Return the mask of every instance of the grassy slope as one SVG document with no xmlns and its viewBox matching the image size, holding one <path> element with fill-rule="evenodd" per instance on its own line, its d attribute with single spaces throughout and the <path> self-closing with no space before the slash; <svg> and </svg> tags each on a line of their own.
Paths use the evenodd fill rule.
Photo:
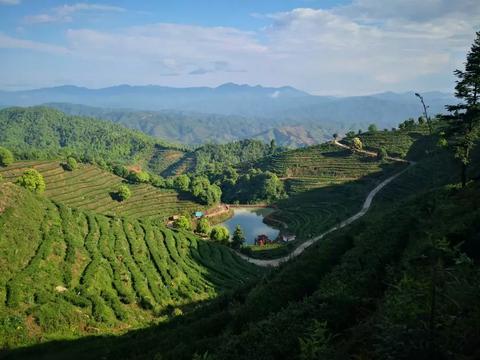
<svg viewBox="0 0 480 360">
<path fill-rule="evenodd" d="M 203 207 L 186 199 L 180 199 L 179 194 L 172 190 L 161 190 L 147 184 L 129 185 L 132 191 L 132 196 L 122 203 L 112 199 L 110 193 L 125 180 L 93 165 L 81 165 L 73 172 L 64 170 L 58 161 L 24 161 L 15 163 L 5 168 L 0 168 L 0 174 L 6 179 L 13 181 L 28 168 L 34 168 L 41 172 L 45 179 L 47 187 L 46 195 L 52 199 L 63 203 L 71 207 L 94 211 L 101 214 L 137 217 L 148 217 L 155 216 L 164 217 L 185 212 L 190 213 Z"/>
<path fill-rule="evenodd" d="M 108 217 L 78 210 L 73 210 L 63 205 L 32 194 L 10 183 L 1 183 L 0 188 L 0 291 L 0 347 L 22 345 L 59 338 L 77 337 L 81 335 L 115 333 L 157 322 L 166 321 L 174 307 L 180 307 L 187 311 L 196 303 L 204 301 L 255 279 L 260 275 L 260 269 L 241 260 L 226 247 L 198 239 L 189 233 L 175 232 L 152 220 Z"/>
</svg>

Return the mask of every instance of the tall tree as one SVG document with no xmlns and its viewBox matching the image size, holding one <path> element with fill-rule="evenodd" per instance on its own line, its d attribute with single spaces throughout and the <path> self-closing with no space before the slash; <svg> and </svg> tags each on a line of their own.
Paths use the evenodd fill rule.
<svg viewBox="0 0 480 360">
<path fill-rule="evenodd" d="M 452 145 L 455 151 L 455 157 L 461 161 L 461 174 L 462 188 L 466 185 L 468 167 L 471 161 L 471 151 L 475 143 L 476 135 L 480 121 L 480 106 L 479 102 L 480 84 L 480 32 L 476 32 L 476 38 L 468 54 L 464 72 L 457 69 L 454 73 L 457 78 L 455 96 L 462 101 L 460 104 L 446 106 L 452 114 L 445 117 L 449 123 L 448 134 Z"/>
<path fill-rule="evenodd" d="M 232 239 L 232 247 L 236 249 L 239 249 L 245 242 L 245 236 L 242 229 L 241 229 L 240 225 L 237 225 L 233 234 Z"/>
</svg>

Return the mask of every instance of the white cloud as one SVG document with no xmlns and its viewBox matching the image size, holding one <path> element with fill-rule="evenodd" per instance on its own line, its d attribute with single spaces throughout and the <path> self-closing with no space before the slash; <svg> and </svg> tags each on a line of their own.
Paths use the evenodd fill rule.
<svg viewBox="0 0 480 360">
<path fill-rule="evenodd" d="M 64 47 L 50 44 L 46 43 L 16 38 L 0 33 L 0 48 L 20 49 L 24 49 L 37 51 L 49 53 L 54 54 L 61 54 L 61 55 L 69 53 L 68 49 Z"/>
<path fill-rule="evenodd" d="M 63 5 L 52 9 L 47 13 L 45 13 L 34 15 L 25 16 L 24 21 L 29 24 L 43 23 L 60 22 L 72 22 L 74 14 L 81 12 L 123 12 L 126 10 L 120 7 L 107 5 L 98 4 L 82 3 L 78 3 L 70 5 Z"/>
<path fill-rule="evenodd" d="M 243 83 L 273 85 L 292 85 L 312 92 L 330 94 L 355 94 L 389 90 L 447 90 L 453 86 L 452 70 L 460 66 L 480 24 L 480 6 L 474 6 L 478 0 L 426 0 L 420 3 L 409 0 L 392 0 L 387 4 L 379 0 L 354 0 L 352 4 L 326 10 L 306 8 L 271 14 L 256 15 L 270 21 L 270 25 L 256 31 L 245 31 L 228 27 L 214 27 L 161 23 L 105 31 L 89 29 L 72 29 L 67 31 L 65 48 L 10 38 L 9 45 L 60 53 L 68 51 L 76 69 L 84 67 L 98 86 L 115 83 L 163 83 L 167 75 L 170 86 L 214 85 L 230 81 Z M 104 5 L 80 3 L 57 8 L 48 13 L 38 15 L 37 21 L 69 21 L 75 13 L 82 11 L 122 11 L 123 9 Z M 0 36 L 0 44 L 9 42 Z"/>
<path fill-rule="evenodd" d="M 19 0 L 0 0 L 0 4 L 3 5 L 16 5 L 20 4 L 21 1 Z"/>
<path fill-rule="evenodd" d="M 67 35 L 69 46 L 73 53 L 83 58 L 132 64 L 142 64 L 143 69 L 148 68 L 154 70 L 152 76 L 163 73 L 170 75 L 182 74 L 201 75 L 222 72 L 242 72 L 242 57 L 249 57 L 264 53 L 267 49 L 254 39 L 254 34 L 231 28 L 219 27 L 205 27 L 162 23 L 128 28 L 120 31 L 110 32 L 95 31 L 90 29 L 68 30 Z"/>
</svg>

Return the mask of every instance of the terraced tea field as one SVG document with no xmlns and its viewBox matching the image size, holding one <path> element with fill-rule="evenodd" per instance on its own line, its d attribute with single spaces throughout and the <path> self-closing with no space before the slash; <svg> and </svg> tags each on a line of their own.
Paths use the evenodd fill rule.
<svg viewBox="0 0 480 360">
<path fill-rule="evenodd" d="M 268 159 L 267 163 L 260 165 L 265 169 L 274 172 L 280 177 L 284 179 L 288 192 L 293 194 L 318 188 L 331 186 L 351 182 L 374 173 L 382 172 L 384 168 L 390 167 L 389 164 L 380 162 L 373 158 L 365 155 L 356 153 L 352 154 L 349 150 L 341 148 L 332 144 L 322 144 L 316 146 L 284 152 Z"/>
<path fill-rule="evenodd" d="M 284 179 L 289 198 L 276 203 L 278 210 L 273 214 L 273 218 L 288 224 L 288 228 L 301 240 L 309 238 L 321 233 L 342 220 L 347 218 L 359 210 L 367 194 L 378 183 L 406 165 L 392 162 L 382 162 L 373 157 L 349 151 L 332 144 L 323 144 L 317 146 L 285 152 L 271 158 L 264 168 L 274 172 Z"/>
<path fill-rule="evenodd" d="M 193 234 L 172 231 L 164 227 L 159 220 L 112 218 L 68 207 L 31 194 L 10 183 L 0 184 L 0 202 L 3 208 L 0 217 L 0 259 L 12 259 L 7 262 L 0 262 L 0 346 L 48 340 L 60 335 L 66 337 L 109 332 L 117 332 L 180 315 L 179 307 L 188 312 L 188 306 L 213 297 L 222 292 L 257 278 L 261 270 L 237 257 L 229 248 L 196 238 Z"/>
<path fill-rule="evenodd" d="M 429 146 L 436 143 L 437 139 L 428 137 L 428 129 L 427 125 L 418 125 L 412 130 L 401 129 L 394 131 L 384 131 L 368 132 L 358 135 L 362 142 L 365 149 L 367 150 L 376 151 L 381 147 L 385 148 L 389 155 L 395 157 L 404 157 L 411 160 L 417 160 L 425 155 L 424 151 Z M 349 144 L 351 140 L 347 139 L 343 139 L 342 142 Z"/>
<path fill-rule="evenodd" d="M 123 179 L 114 175 L 95 166 L 80 164 L 79 168 L 72 172 L 64 170 L 59 161 L 26 161 L 14 163 L 6 168 L 0 168 L 0 174 L 7 180 L 13 180 L 29 168 L 35 168 L 44 176 L 47 187 L 45 195 L 52 199 L 72 207 L 94 211 L 101 214 L 136 217 L 150 217 L 155 216 L 164 217 L 185 212 L 190 213 L 203 207 L 187 199 L 180 199 L 176 191 L 159 189 L 147 184 L 130 185 L 133 194 L 128 200 L 121 202 L 112 199 L 110 194 L 116 187 L 122 183 Z"/>
</svg>

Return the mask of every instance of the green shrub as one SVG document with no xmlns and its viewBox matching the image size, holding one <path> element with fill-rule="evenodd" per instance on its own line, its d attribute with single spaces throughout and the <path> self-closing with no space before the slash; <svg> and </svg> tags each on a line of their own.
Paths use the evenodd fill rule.
<svg viewBox="0 0 480 360">
<path fill-rule="evenodd" d="M 383 160 L 387 158 L 388 154 L 385 148 L 383 147 L 382 147 L 378 150 L 377 155 L 377 159 L 379 160 Z"/>
<path fill-rule="evenodd" d="M 130 188 L 126 185 L 120 185 L 117 190 L 115 196 L 116 194 L 116 199 L 119 201 L 124 201 L 130 198 L 132 194 Z"/>
<path fill-rule="evenodd" d="M 13 154 L 7 149 L 3 147 L 0 147 L 0 166 L 7 166 L 13 163 L 14 159 Z"/>
<path fill-rule="evenodd" d="M 189 219 L 185 216 L 180 216 L 174 221 L 173 225 L 175 228 L 180 229 L 187 230 L 191 230 L 191 223 Z"/>
<path fill-rule="evenodd" d="M 150 176 L 147 172 L 143 171 L 137 172 L 131 171 L 128 176 L 128 180 L 134 183 L 148 183 L 150 180 Z"/>
<path fill-rule="evenodd" d="M 363 144 L 359 137 L 355 137 L 354 139 L 353 137 L 353 148 L 356 150 L 362 150 L 363 146 Z"/>
<path fill-rule="evenodd" d="M 127 168 L 125 166 L 121 165 L 115 165 L 113 168 L 113 173 L 118 176 L 123 178 L 127 178 L 129 174 L 129 172 Z"/>
<path fill-rule="evenodd" d="M 208 219 L 204 217 L 200 218 L 197 224 L 196 231 L 196 232 L 202 234 L 209 234 L 211 227 Z"/>
<path fill-rule="evenodd" d="M 222 226 L 214 226 L 210 233 L 210 238 L 215 241 L 224 242 L 228 242 L 230 236 L 229 231 L 226 227 Z"/>
<path fill-rule="evenodd" d="M 46 187 L 45 182 L 43 177 L 37 170 L 33 169 L 27 169 L 16 181 L 17 184 L 33 192 L 40 194 L 44 192 Z"/>
<path fill-rule="evenodd" d="M 66 170 L 71 171 L 72 171 L 78 168 L 78 164 L 75 158 L 71 157 L 68 157 L 65 166 L 64 166 Z"/>
</svg>

